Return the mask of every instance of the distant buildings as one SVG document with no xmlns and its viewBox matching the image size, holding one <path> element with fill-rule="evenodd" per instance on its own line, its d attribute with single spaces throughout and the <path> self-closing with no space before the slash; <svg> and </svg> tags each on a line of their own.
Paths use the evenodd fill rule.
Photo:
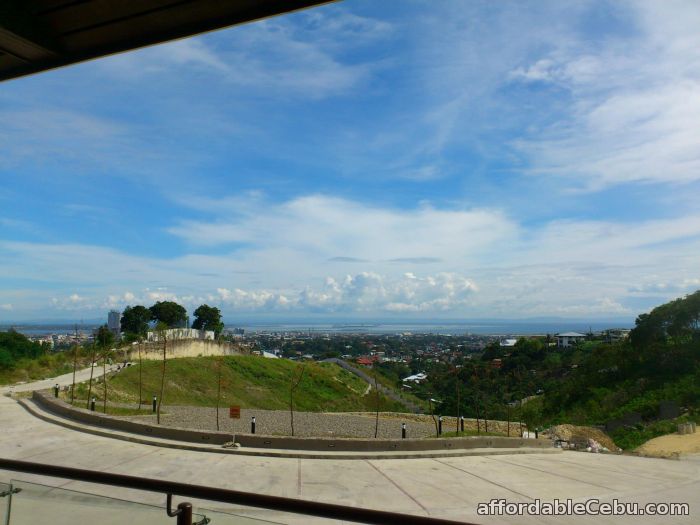
<svg viewBox="0 0 700 525">
<path fill-rule="evenodd" d="M 609 329 L 604 331 L 603 334 L 604 341 L 608 343 L 612 343 L 620 341 L 626 339 L 629 335 L 631 331 L 630 329 L 618 329 Z"/>
<path fill-rule="evenodd" d="M 562 348 L 568 348 L 577 344 L 585 340 L 586 336 L 587 335 L 575 332 L 564 332 L 556 335 L 557 347 Z"/>
<path fill-rule="evenodd" d="M 361 365 L 366 366 L 373 366 L 375 362 L 379 362 L 379 357 L 375 355 L 373 356 L 364 356 L 357 358 L 356 362 Z"/>
<path fill-rule="evenodd" d="M 402 382 L 406 383 L 407 382 L 412 382 L 417 384 L 427 379 L 427 374 L 423 372 L 419 372 L 421 373 L 411 375 L 403 379 Z"/>
<path fill-rule="evenodd" d="M 117 339 L 120 333 L 120 325 L 121 313 L 115 310 L 111 310 L 108 314 L 108 320 L 107 325 L 109 330 L 114 334 Z"/>
<path fill-rule="evenodd" d="M 499 343 L 500 347 L 513 347 L 517 344 L 517 339 L 512 338 L 508 338 L 508 339 L 501 340 Z"/>
<path fill-rule="evenodd" d="M 164 331 L 167 340 L 195 339 L 206 340 L 215 340 L 215 331 L 207 331 L 188 328 L 173 328 Z M 147 341 L 152 342 L 159 341 L 161 336 L 159 331 L 149 331 L 147 334 Z"/>
</svg>

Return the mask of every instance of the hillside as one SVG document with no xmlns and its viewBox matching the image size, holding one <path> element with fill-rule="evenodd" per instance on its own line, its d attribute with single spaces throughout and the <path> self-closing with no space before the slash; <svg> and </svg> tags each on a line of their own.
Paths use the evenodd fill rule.
<svg viewBox="0 0 700 525">
<path fill-rule="evenodd" d="M 289 409 L 290 383 L 293 377 L 298 377 L 301 367 L 305 367 L 303 377 L 294 395 L 295 409 L 301 411 L 375 411 L 375 392 L 367 393 L 367 384 L 359 378 L 334 364 L 310 362 L 304 364 L 284 359 L 267 359 L 256 356 L 239 356 L 180 358 L 167 361 L 164 401 L 164 405 L 216 406 L 218 367 L 221 362 L 221 406 L 238 405 L 244 408 L 271 409 Z M 138 398 L 139 366 L 133 366 L 110 377 L 108 384 L 108 401 L 113 402 L 136 403 Z M 143 401 L 149 405 L 153 395 L 160 391 L 162 363 L 155 361 L 144 361 L 142 367 L 143 384 L 142 393 Z M 380 411 L 404 411 L 402 405 L 380 395 Z M 77 399 L 87 398 L 87 384 L 80 384 L 76 389 Z M 102 384 L 93 385 L 94 396 L 101 400 Z"/>
<path fill-rule="evenodd" d="M 601 424 L 632 415 L 639 419 L 637 423 L 626 424 L 611 433 L 618 445 L 626 449 L 633 449 L 645 441 L 660 435 L 674 432 L 677 423 L 688 419 L 696 421 L 700 420 L 700 291 L 654 308 L 649 314 L 640 314 L 628 341 L 607 345 L 603 344 L 584 354 L 577 368 L 562 378 L 552 381 L 545 387 L 544 406 L 544 418 L 550 421 L 583 424 Z M 659 406 L 664 401 L 675 403 L 684 415 L 681 419 L 659 419 Z"/>
<path fill-rule="evenodd" d="M 0 385 L 10 384 L 52 377 L 70 372 L 73 368 L 74 349 L 66 352 L 51 353 L 49 346 L 31 341 L 24 335 L 13 330 L 0 333 Z M 79 350 L 77 362 L 79 367 L 84 367 L 88 361 L 87 350 Z"/>
</svg>

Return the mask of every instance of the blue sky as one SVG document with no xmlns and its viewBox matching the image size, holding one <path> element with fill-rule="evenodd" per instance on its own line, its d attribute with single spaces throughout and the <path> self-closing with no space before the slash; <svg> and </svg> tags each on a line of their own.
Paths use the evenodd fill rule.
<svg viewBox="0 0 700 525">
<path fill-rule="evenodd" d="M 174 299 L 191 309 L 204 302 L 221 307 L 228 321 L 238 317 L 449 318 L 506 317 L 631 318 L 657 304 L 700 288 L 700 7 L 697 2 L 439 2 L 417 1 L 347 1 L 0 84 L 0 321 L 102 317 L 109 308 Z"/>
</svg>

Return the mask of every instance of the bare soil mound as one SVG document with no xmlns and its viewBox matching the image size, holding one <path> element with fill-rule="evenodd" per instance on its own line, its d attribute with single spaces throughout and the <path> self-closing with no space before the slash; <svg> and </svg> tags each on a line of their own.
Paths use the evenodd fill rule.
<svg viewBox="0 0 700 525">
<path fill-rule="evenodd" d="M 609 436 L 599 429 L 593 427 L 583 426 L 578 426 L 567 424 L 553 426 L 549 433 L 553 439 L 565 441 L 570 444 L 579 445 L 582 449 L 587 445 L 589 438 L 595 441 L 612 452 L 618 452 L 620 449 Z"/>
<path fill-rule="evenodd" d="M 646 442 L 636 449 L 635 452 L 643 456 L 668 458 L 675 457 L 684 454 L 691 454 L 700 453 L 700 431 L 692 434 L 672 434 L 656 437 Z"/>
</svg>

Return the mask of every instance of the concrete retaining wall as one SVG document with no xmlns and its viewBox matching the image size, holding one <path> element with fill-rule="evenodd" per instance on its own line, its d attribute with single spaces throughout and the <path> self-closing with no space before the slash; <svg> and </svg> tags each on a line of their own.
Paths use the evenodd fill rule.
<svg viewBox="0 0 700 525">
<path fill-rule="evenodd" d="M 234 436 L 230 433 L 167 427 L 127 420 L 75 407 L 55 397 L 49 392 L 33 391 L 33 400 L 47 410 L 61 416 L 80 422 L 103 428 L 172 440 L 204 444 L 221 445 L 228 442 L 236 441 L 244 447 L 264 449 L 278 449 L 316 451 L 350 451 L 361 452 L 460 450 L 480 448 L 535 448 L 539 449 L 552 448 L 550 440 L 541 440 L 492 436 L 472 436 L 460 438 L 420 439 L 362 439 L 342 438 L 290 437 L 253 434 L 238 434 Z"/>
<path fill-rule="evenodd" d="M 166 355 L 168 359 L 177 358 L 208 356 L 235 355 L 240 353 L 232 343 L 198 339 L 174 339 L 167 341 Z M 141 358 L 147 360 L 162 360 L 163 356 L 163 342 L 147 342 L 142 345 Z M 126 350 L 129 361 L 136 361 L 138 358 L 138 345 L 133 345 Z"/>
<path fill-rule="evenodd" d="M 415 451 L 438 450 L 455 450 L 481 448 L 553 448 L 550 440 L 542 440 L 486 436 L 482 437 L 474 436 L 459 438 L 414 439 L 403 439 L 399 440 L 383 439 L 318 438 L 302 438 L 247 434 L 236 434 L 235 441 L 245 447 L 259 448 L 325 451 L 331 450 L 344 451 Z"/>
<path fill-rule="evenodd" d="M 75 407 L 44 392 L 34 391 L 32 397 L 35 402 L 51 412 L 80 422 L 104 428 L 145 435 L 166 439 L 205 444 L 214 444 L 219 445 L 233 441 L 233 435 L 225 432 L 213 432 L 160 426 L 126 420 L 111 416 Z"/>
</svg>

